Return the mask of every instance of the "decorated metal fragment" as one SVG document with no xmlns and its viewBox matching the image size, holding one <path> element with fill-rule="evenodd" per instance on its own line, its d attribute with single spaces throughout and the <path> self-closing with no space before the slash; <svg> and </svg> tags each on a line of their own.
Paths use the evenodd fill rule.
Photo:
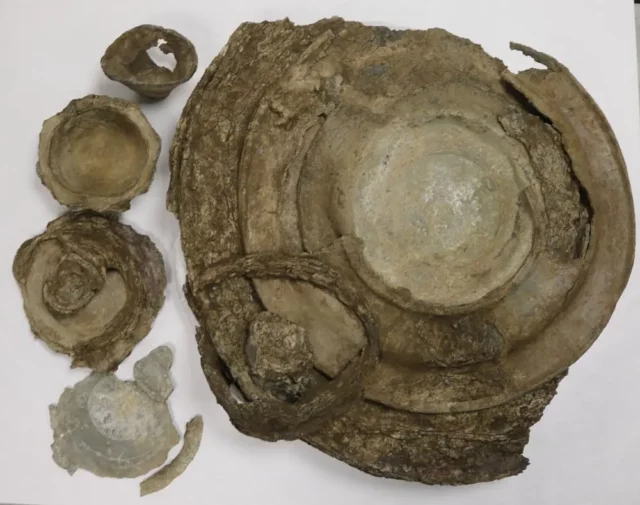
<svg viewBox="0 0 640 505">
<path fill-rule="evenodd" d="M 147 366 L 145 387 L 141 388 L 138 381 L 121 381 L 111 373 L 93 373 L 71 388 L 65 389 L 58 403 L 50 407 L 51 425 L 54 431 L 53 460 L 72 475 L 77 469 L 83 469 L 101 477 L 132 478 L 143 475 L 164 463 L 171 448 L 179 442 L 179 435 L 173 424 L 170 412 L 164 400 L 157 400 L 165 394 L 162 390 L 149 389 L 149 384 L 161 384 L 171 365 L 171 351 L 164 346 L 157 349 L 143 360 L 149 365 L 153 362 L 155 366 Z M 156 393 L 149 397 L 150 392 Z"/>
</svg>

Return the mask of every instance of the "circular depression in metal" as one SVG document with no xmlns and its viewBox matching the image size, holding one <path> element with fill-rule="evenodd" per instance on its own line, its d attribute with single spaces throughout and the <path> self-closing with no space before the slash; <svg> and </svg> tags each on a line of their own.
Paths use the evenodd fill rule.
<svg viewBox="0 0 640 505">
<path fill-rule="evenodd" d="M 456 119 L 439 119 L 421 125 L 392 123 L 376 131 L 365 147 L 361 165 L 354 170 L 344 172 L 338 185 L 350 201 L 346 205 L 332 209 L 337 214 L 351 214 L 340 219 L 345 234 L 352 233 L 362 244 L 359 260 L 353 263 L 360 276 L 374 289 L 378 281 L 389 288 L 409 290 L 414 299 L 427 304 L 450 307 L 469 305 L 481 301 L 495 290 L 509 283 L 524 263 L 532 248 L 533 226 L 527 211 L 519 206 L 521 187 L 508 157 L 501 152 L 496 140 L 486 134 L 477 133 Z"/>
<path fill-rule="evenodd" d="M 58 126 L 52 138 L 49 162 L 53 171 L 66 188 L 76 193 L 105 197 L 119 195 L 129 190 L 141 177 L 141 173 L 145 168 L 149 154 L 145 140 L 138 127 L 123 115 L 115 111 L 104 109 L 90 110 L 69 119 Z"/>
</svg>

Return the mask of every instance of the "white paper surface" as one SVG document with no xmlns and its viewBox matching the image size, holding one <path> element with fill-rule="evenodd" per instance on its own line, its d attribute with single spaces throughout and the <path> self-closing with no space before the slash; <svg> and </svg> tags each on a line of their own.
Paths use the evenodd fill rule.
<svg viewBox="0 0 640 505">
<path fill-rule="evenodd" d="M 532 61 L 507 48 L 510 41 L 520 42 L 549 53 L 567 65 L 600 105 L 614 129 L 627 162 L 636 200 L 640 202 L 640 132 L 633 6 L 629 0 L 452 0 L 337 1 L 307 2 L 299 0 L 217 2 L 209 0 L 41 0 L 0 0 L 0 171 L 0 295 L 0 502 L 45 505 L 105 505 L 138 503 L 138 480 L 101 479 L 81 470 L 71 477 L 51 461 L 48 404 L 56 402 L 64 387 L 82 379 L 86 370 L 68 370 L 69 358 L 55 354 L 31 335 L 23 312 L 20 294 L 11 272 L 12 259 L 20 243 L 38 233 L 63 210 L 40 183 L 35 170 L 38 134 L 43 120 L 60 111 L 71 99 L 94 93 L 135 99 L 133 92 L 103 76 L 98 62 L 106 47 L 122 32 L 141 23 L 157 24 L 178 30 L 194 42 L 201 62 L 195 77 L 164 101 L 142 107 L 164 142 L 157 174 L 149 193 L 136 199 L 123 219 L 154 239 L 168 262 L 170 284 L 165 304 L 150 335 L 134 351 L 117 373 L 129 379 L 133 363 L 157 345 L 169 342 L 176 354 L 173 374 L 177 387 L 169 402 L 181 432 L 191 415 L 204 414 L 205 430 L 200 452 L 188 470 L 165 491 L 141 499 L 148 504 L 278 504 L 396 504 L 640 505 L 640 309 L 640 281 L 637 268 L 611 322 L 594 346 L 570 371 L 540 423 L 534 427 L 525 454 L 532 462 L 524 474 L 496 482 L 455 488 L 434 487 L 370 477 L 300 442 L 263 443 L 237 433 L 213 398 L 201 371 L 194 338 L 193 319 L 181 296 L 182 277 L 177 222 L 164 206 L 168 180 L 167 153 L 177 120 L 188 96 L 206 67 L 241 21 L 289 18 L 303 24 L 334 15 L 399 28 L 441 27 L 482 44 L 489 53 L 503 59 L 514 71 L 530 66 Z"/>
</svg>

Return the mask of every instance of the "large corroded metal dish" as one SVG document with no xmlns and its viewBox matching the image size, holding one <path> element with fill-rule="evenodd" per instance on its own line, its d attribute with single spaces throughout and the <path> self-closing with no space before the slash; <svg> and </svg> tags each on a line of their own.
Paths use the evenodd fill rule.
<svg viewBox="0 0 640 505">
<path fill-rule="evenodd" d="M 172 148 L 169 207 L 179 218 L 188 273 L 187 294 L 200 323 L 198 338 L 204 372 L 215 395 L 240 431 L 268 440 L 301 438 L 323 451 L 371 474 L 430 483 L 456 484 L 490 480 L 518 473 L 528 465 L 522 453 L 531 426 L 538 421 L 566 370 L 590 347 L 607 323 L 628 280 L 634 256 L 634 213 L 625 164 L 606 117 L 568 69 L 551 57 L 517 44 L 511 45 L 547 67 L 514 74 L 472 42 L 442 30 L 394 31 L 335 18 L 300 27 L 287 21 L 243 24 L 205 73 L 184 110 Z M 292 349 L 290 362 L 272 348 Z M 256 341 L 266 348 L 256 366 Z M 311 351 L 309 358 L 299 338 L 303 333 Z"/>
</svg>

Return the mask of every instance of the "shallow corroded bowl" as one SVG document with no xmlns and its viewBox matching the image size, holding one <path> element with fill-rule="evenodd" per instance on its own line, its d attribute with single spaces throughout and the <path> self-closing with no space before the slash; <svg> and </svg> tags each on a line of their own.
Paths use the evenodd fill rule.
<svg viewBox="0 0 640 505">
<path fill-rule="evenodd" d="M 72 100 L 63 111 L 45 121 L 40 136 L 39 148 L 38 173 L 42 181 L 60 203 L 74 209 L 89 209 L 97 211 L 122 211 L 128 209 L 131 201 L 134 197 L 147 191 L 152 181 L 162 142 L 137 104 L 121 99 L 98 95 L 89 95 L 83 98 Z"/>
<path fill-rule="evenodd" d="M 193 44 L 187 39 L 176 31 L 159 26 L 146 24 L 135 27 L 125 32 L 116 39 L 107 49 L 101 60 L 101 65 L 104 72 L 110 79 L 121 83 L 145 97 L 152 99 L 162 99 L 167 97 L 176 87 L 190 79 L 197 69 L 197 55 Z M 148 54 L 148 50 L 157 46 L 164 54 L 173 54 L 176 61 L 173 70 L 156 64 Z"/>
<path fill-rule="evenodd" d="M 162 256 L 150 239 L 118 221 L 115 216 L 88 212 L 70 212 L 51 222 L 43 233 L 23 243 L 16 254 L 13 265 L 13 272 L 22 293 L 24 310 L 34 335 L 45 342 L 53 350 L 73 357 L 72 367 L 84 366 L 97 371 L 113 371 L 149 332 L 164 301 L 166 277 Z"/>
</svg>

